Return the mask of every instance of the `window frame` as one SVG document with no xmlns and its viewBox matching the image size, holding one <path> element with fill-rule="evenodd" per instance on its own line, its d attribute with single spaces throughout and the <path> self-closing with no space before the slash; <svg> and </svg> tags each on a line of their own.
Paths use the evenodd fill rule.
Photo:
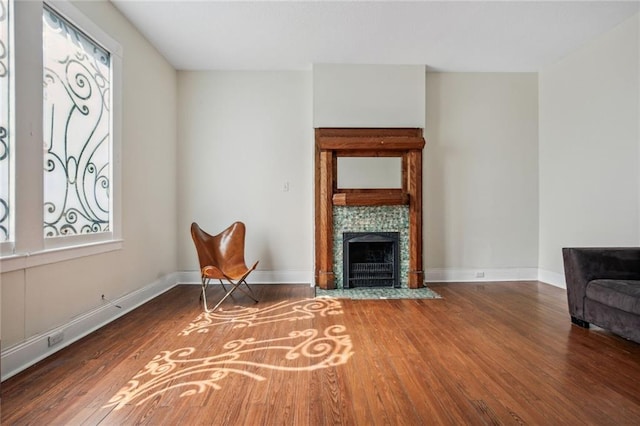
<svg viewBox="0 0 640 426">
<path fill-rule="evenodd" d="M 9 228 L 9 240 L 0 242 L 0 256 L 12 253 L 14 248 L 15 238 L 15 227 L 14 223 L 15 219 L 14 184 L 14 160 L 15 156 L 13 127 L 14 129 L 14 113 L 13 109 L 15 96 L 14 95 L 13 75 L 14 57 L 13 59 L 14 48 L 13 44 L 14 40 L 14 24 L 13 20 L 14 8 L 14 0 L 6 0 L 6 8 L 8 31 L 8 38 L 6 47 L 7 53 L 7 65 L 8 81 L 9 85 L 8 90 L 8 119 L 7 138 L 9 142 L 8 165 L 9 163 L 9 197 L 8 201 L 9 205 L 9 218 L 8 222 Z"/>
<path fill-rule="evenodd" d="M 13 92 L 21 96 L 14 96 L 13 113 L 14 131 L 10 131 L 14 141 L 16 162 L 11 182 L 20 182 L 19 192 L 15 191 L 14 215 L 15 219 L 13 246 L 10 250 L 3 246 L 0 261 L 0 271 L 5 272 L 73 259 L 121 249 L 123 245 L 121 211 L 121 145 L 122 123 L 122 46 L 69 2 L 64 0 L 14 2 L 13 40 L 14 68 Z M 109 52 L 111 56 L 111 169 L 112 175 L 110 203 L 111 226 L 109 232 L 48 238 L 43 237 L 44 218 L 43 125 L 43 92 L 42 88 L 43 64 L 43 9 L 45 4 Z M 34 66 L 34 51 L 40 62 Z"/>
</svg>

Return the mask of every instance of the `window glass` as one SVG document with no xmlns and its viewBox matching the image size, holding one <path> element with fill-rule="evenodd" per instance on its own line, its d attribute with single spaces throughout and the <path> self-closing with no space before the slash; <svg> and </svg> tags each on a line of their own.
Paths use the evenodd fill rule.
<svg viewBox="0 0 640 426">
<path fill-rule="evenodd" d="M 44 71 L 43 75 L 44 95 L 43 106 L 44 136 L 44 238 L 81 234 L 111 232 L 111 185 L 112 181 L 111 152 L 111 54 L 65 19 L 45 5 L 43 12 L 43 49 Z"/>
<path fill-rule="evenodd" d="M 12 240 L 10 221 L 10 179 L 11 175 L 10 160 L 10 111 L 11 100 L 10 95 L 10 62 L 9 39 L 10 31 L 9 24 L 10 2 L 7 0 L 0 0 L 0 243 Z"/>
</svg>

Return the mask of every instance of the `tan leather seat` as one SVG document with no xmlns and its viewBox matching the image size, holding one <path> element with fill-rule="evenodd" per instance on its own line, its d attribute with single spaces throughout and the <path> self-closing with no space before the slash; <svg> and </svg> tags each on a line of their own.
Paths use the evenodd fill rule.
<svg viewBox="0 0 640 426">
<path fill-rule="evenodd" d="M 257 302 L 252 290 L 246 282 L 246 278 L 258 266 L 258 260 L 250 269 L 246 265 L 244 257 L 245 243 L 245 225 L 241 222 L 236 222 L 215 236 L 209 234 L 200 228 L 198 224 L 194 222 L 191 226 L 191 233 L 197 252 L 200 266 L 202 285 L 202 292 L 201 296 L 205 312 L 211 312 L 217 309 L 237 288 Z M 222 285 L 226 293 L 212 309 L 208 308 L 206 297 L 206 290 L 211 279 L 218 279 Z M 228 292 L 223 280 L 228 281 L 232 287 Z M 247 291 L 239 286 L 243 285 L 250 291 Z"/>
</svg>

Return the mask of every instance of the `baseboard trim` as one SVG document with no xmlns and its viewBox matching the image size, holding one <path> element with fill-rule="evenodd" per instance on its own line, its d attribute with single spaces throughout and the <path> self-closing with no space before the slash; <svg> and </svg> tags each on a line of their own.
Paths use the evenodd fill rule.
<svg viewBox="0 0 640 426">
<path fill-rule="evenodd" d="M 535 268 L 527 268 L 479 269 L 465 269 L 435 268 L 433 269 L 427 269 L 425 273 L 425 283 L 444 282 L 488 282 L 511 281 L 539 281 L 560 288 L 566 289 L 566 284 L 564 275 L 562 274 Z M 478 276 L 478 272 L 483 276 Z"/>
<path fill-rule="evenodd" d="M 483 268 L 471 269 L 437 268 L 425 270 L 425 283 L 442 282 L 484 282 L 507 281 L 529 281 L 538 279 L 538 270 L 535 268 L 515 268 L 487 269 Z"/>
<path fill-rule="evenodd" d="M 538 272 L 538 280 L 545 283 L 561 288 L 566 289 L 566 282 L 564 274 L 560 274 L 555 272 L 539 269 Z"/>
<path fill-rule="evenodd" d="M 246 281 L 250 284 L 307 284 L 313 286 L 313 273 L 310 271 L 278 271 L 254 270 Z M 200 273 L 197 271 L 184 271 L 178 273 L 178 283 L 183 284 L 200 284 Z"/>
<path fill-rule="evenodd" d="M 0 358 L 1 368 L 1 381 L 9 378 L 71 344 L 147 302 L 175 286 L 178 281 L 176 273 L 172 273 L 142 288 L 110 302 L 106 302 L 102 305 L 75 318 L 66 324 L 30 338 L 1 352 Z M 65 334 L 62 342 L 51 347 L 48 346 L 48 337 L 59 333 Z M 122 308 L 116 308 L 116 304 Z"/>
<path fill-rule="evenodd" d="M 438 268 L 433 268 L 425 270 L 425 283 L 444 282 L 488 282 L 511 281 L 541 281 L 562 288 L 566 288 L 563 275 L 534 268 L 495 268 L 491 269 L 481 268 L 474 269 Z M 308 284 L 313 287 L 313 271 L 267 271 L 255 270 L 247 281 L 251 284 Z M 199 271 L 183 271 L 175 274 L 179 284 L 200 284 Z"/>
</svg>

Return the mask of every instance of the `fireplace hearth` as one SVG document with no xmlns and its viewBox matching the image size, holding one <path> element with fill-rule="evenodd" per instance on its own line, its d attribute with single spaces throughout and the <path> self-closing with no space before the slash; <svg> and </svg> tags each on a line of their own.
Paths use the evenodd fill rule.
<svg viewBox="0 0 640 426">
<path fill-rule="evenodd" d="M 344 232 L 343 237 L 343 274 L 343 288 L 372 287 L 400 287 L 399 272 L 399 232 Z"/>
</svg>

